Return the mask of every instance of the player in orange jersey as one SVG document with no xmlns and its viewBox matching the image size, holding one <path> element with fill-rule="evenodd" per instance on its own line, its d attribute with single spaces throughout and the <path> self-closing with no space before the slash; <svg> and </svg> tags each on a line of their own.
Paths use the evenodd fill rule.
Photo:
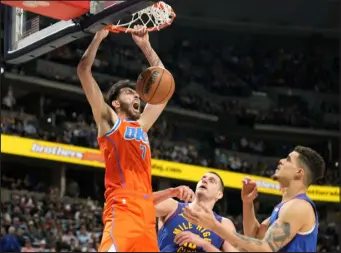
<svg viewBox="0 0 341 253">
<path fill-rule="evenodd" d="M 147 104 L 142 114 L 140 114 L 140 100 L 139 96 L 129 81 L 120 81 L 112 86 L 105 98 L 92 75 L 91 70 L 98 48 L 102 40 L 108 35 L 108 31 L 102 30 L 96 34 L 88 48 L 85 52 L 77 68 L 78 75 L 87 99 L 91 106 L 94 119 L 98 128 L 98 142 L 103 155 L 106 167 L 105 176 L 105 194 L 106 204 L 104 208 L 103 221 L 105 226 L 99 252 L 130 251 L 158 251 L 156 231 L 156 217 L 154 205 L 171 197 L 177 197 L 185 201 L 190 201 L 194 196 L 193 192 L 184 186 L 159 192 L 153 193 L 151 183 L 151 153 L 147 133 L 162 112 L 168 102 L 156 105 Z M 140 28 L 133 35 L 133 39 L 143 52 L 151 66 L 164 66 L 150 44 L 148 34 L 145 28 Z"/>
</svg>

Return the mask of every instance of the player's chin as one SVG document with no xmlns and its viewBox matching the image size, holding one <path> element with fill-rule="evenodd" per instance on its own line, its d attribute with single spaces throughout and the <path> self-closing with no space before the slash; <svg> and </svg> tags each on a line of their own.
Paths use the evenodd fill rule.
<svg viewBox="0 0 341 253">
<path fill-rule="evenodd" d="M 140 111 L 137 109 L 132 109 L 130 112 L 130 118 L 134 120 L 139 120 L 141 115 Z"/>
<path fill-rule="evenodd" d="M 199 196 L 203 196 L 207 195 L 207 190 L 206 189 L 202 189 L 200 188 L 196 190 L 196 195 Z"/>
<path fill-rule="evenodd" d="M 271 176 L 271 179 L 277 181 L 278 180 L 278 176 L 279 175 L 275 174 Z"/>
</svg>

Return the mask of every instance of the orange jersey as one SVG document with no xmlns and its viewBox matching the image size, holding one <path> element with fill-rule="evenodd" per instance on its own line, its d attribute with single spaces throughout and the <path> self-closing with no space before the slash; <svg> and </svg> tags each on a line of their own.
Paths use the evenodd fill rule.
<svg viewBox="0 0 341 253">
<path fill-rule="evenodd" d="M 114 126 L 106 135 L 98 138 L 99 145 L 104 157 L 104 161 L 106 166 L 105 177 L 105 195 L 106 203 L 103 214 L 103 220 L 105 227 L 103 233 L 99 252 L 149 252 L 155 252 L 159 251 L 157 243 L 155 220 L 156 214 L 152 196 L 151 175 L 151 153 L 147 134 L 143 130 L 137 121 L 133 121 L 118 119 Z"/>
<path fill-rule="evenodd" d="M 145 194 L 152 194 L 151 173 L 151 152 L 147 133 L 145 132 L 137 121 L 125 120 L 119 118 L 112 129 L 108 133 L 103 136 L 98 138 L 99 146 L 103 154 L 106 167 L 105 176 L 105 198 L 107 202 L 114 194 L 115 190 L 121 190 L 129 192 L 139 192 Z"/>
</svg>

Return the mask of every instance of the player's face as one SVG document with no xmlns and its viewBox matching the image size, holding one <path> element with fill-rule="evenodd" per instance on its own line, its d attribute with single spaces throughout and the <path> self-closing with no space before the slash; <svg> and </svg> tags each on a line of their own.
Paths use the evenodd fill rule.
<svg viewBox="0 0 341 253">
<path fill-rule="evenodd" d="M 279 182 L 285 187 L 289 185 L 293 180 L 295 180 L 299 179 L 303 177 L 304 171 L 299 165 L 298 160 L 299 153 L 292 151 L 287 157 L 280 160 L 274 175 L 272 177 L 273 179 L 278 181 Z"/>
<path fill-rule="evenodd" d="M 205 198 L 218 200 L 222 198 L 223 194 L 221 190 L 221 184 L 220 180 L 218 176 L 210 173 L 206 173 L 198 183 L 196 189 L 196 195 L 201 197 L 204 196 Z"/>
<path fill-rule="evenodd" d="M 120 90 L 120 94 L 118 98 L 120 112 L 125 113 L 127 118 L 133 119 L 134 120 L 138 120 L 140 117 L 140 99 L 138 93 L 133 89 L 126 87 L 127 88 L 123 88 Z"/>
</svg>

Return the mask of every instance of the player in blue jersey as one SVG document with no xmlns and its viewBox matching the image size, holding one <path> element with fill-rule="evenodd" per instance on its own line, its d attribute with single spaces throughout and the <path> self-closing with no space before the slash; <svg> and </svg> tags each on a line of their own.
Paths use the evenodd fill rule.
<svg viewBox="0 0 341 253">
<path fill-rule="evenodd" d="M 193 223 L 201 225 L 213 231 L 229 242 L 243 251 L 276 252 L 316 252 L 318 229 L 318 216 L 315 205 L 312 201 L 306 194 L 309 186 L 318 179 L 323 177 L 325 166 L 323 158 L 315 151 L 307 147 L 298 146 L 286 158 L 280 160 L 276 171 L 273 178 L 279 182 L 283 196 L 282 202 L 275 207 L 270 217 L 260 225 L 255 217 L 252 203 L 257 194 L 256 183 L 249 180 L 244 184 L 242 196 L 243 200 L 244 231 L 247 236 L 241 235 L 216 221 L 215 217 L 211 210 L 204 206 L 201 206 L 200 210 L 193 210 L 187 207 L 184 210 L 184 216 Z"/>
<path fill-rule="evenodd" d="M 235 248 L 225 241 L 218 235 L 206 228 L 192 224 L 185 219 L 183 215 L 183 208 L 189 206 L 195 210 L 201 205 L 205 206 L 210 210 L 212 210 L 217 201 L 223 197 L 224 183 L 218 174 L 211 172 L 204 175 L 197 185 L 194 199 L 192 203 L 180 203 L 173 199 L 169 199 L 157 205 L 156 206 L 156 213 L 159 220 L 159 231 L 158 235 L 159 247 L 161 252 L 218 252 L 222 251 L 227 252 L 236 252 Z M 235 227 L 231 221 L 214 213 L 214 219 L 219 223 L 233 231 L 235 231 Z"/>
</svg>

